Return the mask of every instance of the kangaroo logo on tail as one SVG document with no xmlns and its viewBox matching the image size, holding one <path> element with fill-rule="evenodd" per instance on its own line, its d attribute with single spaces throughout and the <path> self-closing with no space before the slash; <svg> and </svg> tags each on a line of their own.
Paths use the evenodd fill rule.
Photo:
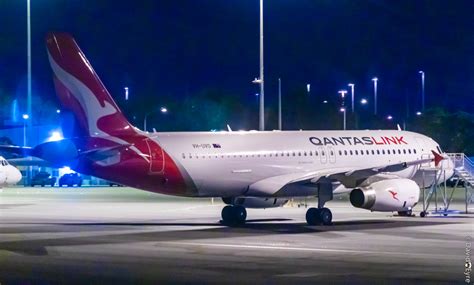
<svg viewBox="0 0 474 285">
<path fill-rule="evenodd" d="M 49 60 L 55 76 L 55 85 L 58 95 L 64 106 L 72 111 L 81 125 L 82 128 L 86 130 L 87 134 L 92 137 L 117 136 L 130 135 L 136 132 L 123 115 L 85 56 L 74 40 L 70 35 L 63 33 L 50 33 L 47 37 L 47 47 Z"/>
</svg>

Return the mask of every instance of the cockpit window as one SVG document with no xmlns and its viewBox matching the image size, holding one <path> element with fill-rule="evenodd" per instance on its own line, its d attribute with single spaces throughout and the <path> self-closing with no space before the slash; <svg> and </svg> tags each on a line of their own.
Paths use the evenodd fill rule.
<svg viewBox="0 0 474 285">
<path fill-rule="evenodd" d="M 438 146 L 437 145 L 437 149 L 439 153 L 442 153 L 442 151 L 440 147 Z"/>
<path fill-rule="evenodd" d="M 9 163 L 5 160 L 1 160 L 1 165 L 3 166 L 7 166 L 8 164 Z"/>
</svg>

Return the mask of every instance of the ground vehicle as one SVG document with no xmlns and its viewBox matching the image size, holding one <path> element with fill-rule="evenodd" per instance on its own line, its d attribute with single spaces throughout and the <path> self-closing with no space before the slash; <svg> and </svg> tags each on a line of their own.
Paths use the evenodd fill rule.
<svg viewBox="0 0 474 285">
<path fill-rule="evenodd" d="M 40 171 L 42 172 L 38 172 L 32 179 L 30 185 L 32 187 L 39 185 L 42 187 L 49 185 L 52 187 L 55 185 L 57 179 L 49 173 L 44 171 Z"/>
<path fill-rule="evenodd" d="M 465 187 L 465 181 L 461 179 L 457 176 L 453 176 L 453 177 L 449 179 L 446 181 L 446 185 L 449 187 L 453 187 L 456 186 L 456 182 L 458 187 Z"/>
<path fill-rule="evenodd" d="M 69 187 L 76 185 L 79 187 L 81 186 L 83 181 L 81 176 L 77 173 L 70 173 L 62 176 L 59 180 L 59 186 L 61 187 L 65 185 Z"/>
</svg>

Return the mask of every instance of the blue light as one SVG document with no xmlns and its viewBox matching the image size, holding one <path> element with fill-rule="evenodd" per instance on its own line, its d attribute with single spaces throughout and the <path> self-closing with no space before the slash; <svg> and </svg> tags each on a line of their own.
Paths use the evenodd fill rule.
<svg viewBox="0 0 474 285">
<path fill-rule="evenodd" d="M 47 142 L 58 141 L 63 139 L 63 138 L 62 134 L 58 131 L 54 131 L 50 133 L 52 134 L 51 135 L 47 140 Z"/>
</svg>

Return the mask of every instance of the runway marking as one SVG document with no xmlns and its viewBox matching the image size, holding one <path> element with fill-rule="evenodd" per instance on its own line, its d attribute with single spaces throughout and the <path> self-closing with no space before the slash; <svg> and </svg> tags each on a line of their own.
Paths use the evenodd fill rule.
<svg viewBox="0 0 474 285">
<path fill-rule="evenodd" d="M 246 249 L 269 250 L 296 251 L 307 252 L 324 252 L 333 253 L 356 254 L 391 255 L 396 256 L 406 256 L 414 258 L 425 258 L 454 259 L 456 260 L 459 257 L 455 256 L 449 256 L 445 254 L 416 253 L 391 252 L 381 251 L 354 250 L 346 249 L 311 248 L 280 246 L 252 245 L 246 244 L 230 244 L 208 243 L 180 242 L 158 242 L 161 244 L 192 246 L 214 247 L 219 248 L 235 248 Z"/>
</svg>

